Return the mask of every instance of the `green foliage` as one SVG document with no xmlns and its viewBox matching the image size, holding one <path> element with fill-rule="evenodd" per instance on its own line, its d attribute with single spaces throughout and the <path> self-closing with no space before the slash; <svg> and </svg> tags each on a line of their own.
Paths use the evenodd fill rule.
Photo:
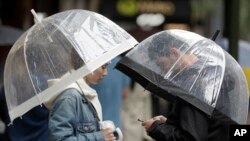
<svg viewBox="0 0 250 141">
<path fill-rule="evenodd" d="M 217 8 L 218 4 L 218 0 L 191 0 L 192 14 L 192 20 L 193 22 L 202 21 L 206 19 L 207 19 L 207 18 L 214 10 L 215 9 Z"/>
<path fill-rule="evenodd" d="M 249 29 L 250 23 L 250 8 L 249 10 L 250 5 L 250 1 L 248 0 L 240 0 L 240 25 L 239 23 L 240 29 L 240 35 L 239 35 L 241 39 L 247 40 L 250 41 L 250 27 Z"/>
<path fill-rule="evenodd" d="M 218 8 L 219 4 L 224 4 L 224 1 L 226 0 L 191 0 L 192 14 L 192 22 L 195 23 L 200 21 L 207 22 L 207 19 L 209 19 L 209 16 Z M 250 27 L 249 29 L 250 23 L 250 0 L 239 0 L 239 21 L 239 32 L 240 30 L 239 37 L 241 39 L 250 41 Z M 220 19 L 223 20 L 225 19 Z"/>
</svg>

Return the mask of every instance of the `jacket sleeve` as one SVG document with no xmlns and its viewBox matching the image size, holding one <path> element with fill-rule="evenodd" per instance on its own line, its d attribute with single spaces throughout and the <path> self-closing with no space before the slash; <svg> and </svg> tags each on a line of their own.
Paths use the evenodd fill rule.
<svg viewBox="0 0 250 141">
<path fill-rule="evenodd" d="M 76 99 L 73 97 L 65 97 L 59 100 L 56 100 L 50 114 L 49 121 L 49 128 L 50 132 L 49 139 L 51 141 L 79 141 L 77 140 L 84 141 L 104 141 L 104 138 L 101 131 L 97 131 L 95 130 L 93 131 L 89 130 L 89 132 L 84 132 L 78 133 L 80 132 L 76 131 L 78 127 L 77 126 L 77 120 L 76 103 Z"/>
<path fill-rule="evenodd" d="M 180 128 L 175 125 L 165 122 L 164 123 L 159 121 L 155 121 L 147 131 L 149 136 L 150 136 L 157 141 L 174 141 L 178 140 L 185 141 L 193 141 L 194 139 L 186 132 Z"/>
<path fill-rule="evenodd" d="M 201 111 L 180 99 L 176 99 L 176 100 L 173 105 L 172 109 L 172 113 L 168 116 L 168 120 L 164 123 L 162 123 L 158 121 L 153 123 L 151 127 L 149 128 L 148 132 L 150 136 L 156 139 L 161 139 L 159 140 L 165 139 L 167 141 L 177 140 L 190 141 L 188 140 L 195 141 L 206 141 L 208 140 L 209 120 L 205 113 L 201 112 Z"/>
</svg>

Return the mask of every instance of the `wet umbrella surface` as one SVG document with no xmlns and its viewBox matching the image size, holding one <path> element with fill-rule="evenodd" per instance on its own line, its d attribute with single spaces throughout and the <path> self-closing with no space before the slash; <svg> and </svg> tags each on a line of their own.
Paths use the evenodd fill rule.
<svg viewBox="0 0 250 141">
<path fill-rule="evenodd" d="M 248 109 L 248 91 L 246 79 L 241 67 L 239 65 L 231 56 L 213 41 L 191 32 L 180 30 L 166 30 L 153 35 L 143 41 L 136 47 L 126 54 L 126 56 L 121 60 L 117 66 L 118 69 L 130 76 L 140 83 L 146 89 L 157 95 L 170 101 L 177 97 L 181 98 L 204 112 L 211 117 L 230 122 L 240 124 L 245 124 L 247 119 Z"/>
<path fill-rule="evenodd" d="M 12 121 L 16 118 L 22 115 L 34 107 L 43 103 L 62 91 L 64 88 L 78 79 L 82 78 L 92 72 L 118 55 L 137 45 L 137 41 L 125 31 L 108 19 L 99 14 L 93 12 L 82 10 L 70 10 L 53 15 L 35 24 L 19 38 L 12 48 L 7 58 L 4 74 L 4 84 L 6 97 L 10 118 Z M 48 88 L 48 80 L 56 78 L 60 78 L 59 82 Z M 78 65 L 78 69 L 74 70 L 73 69 L 74 62 Z M 81 62 L 77 62 L 71 61 L 80 57 Z"/>
</svg>

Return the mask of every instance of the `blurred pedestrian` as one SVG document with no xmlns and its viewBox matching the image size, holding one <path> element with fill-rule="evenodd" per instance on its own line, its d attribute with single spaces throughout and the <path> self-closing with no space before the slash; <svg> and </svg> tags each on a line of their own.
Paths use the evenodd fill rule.
<svg viewBox="0 0 250 141">
<path fill-rule="evenodd" d="M 0 115 L 0 119 L 2 119 L 4 123 L 5 127 L 5 131 L 3 135 L 1 135 L 2 137 L 1 141 L 32 141 L 34 140 L 39 141 L 43 141 L 48 140 L 48 118 L 49 112 L 46 107 L 40 105 L 28 112 L 20 118 L 15 119 L 11 124 L 10 122 L 5 95 L 3 75 L 4 71 L 4 67 L 5 61 L 7 54 L 11 48 L 11 46 L 8 46 L 4 48 L 1 48 L 3 52 L 7 53 L 6 54 L 2 54 L 0 64 Z M 18 34 L 21 35 L 21 32 Z M 18 37 L 17 35 L 16 38 Z"/>
<path fill-rule="evenodd" d="M 15 119 L 11 125 L 7 126 L 6 132 L 10 141 L 34 141 L 32 140 L 41 141 L 48 140 L 48 120 L 49 112 L 47 108 L 39 105 L 31 110 L 20 118 Z"/>
<path fill-rule="evenodd" d="M 11 124 L 9 119 L 7 106 L 5 98 L 4 86 L 2 85 L 0 89 L 0 108 L 1 106 L 0 113 L 1 117 L 4 122 L 6 126 L 4 136 L 3 134 L 4 141 L 32 141 L 34 140 L 39 141 L 43 141 L 48 140 L 48 120 L 49 112 L 46 107 L 40 105 L 34 108 L 30 111 L 28 112 L 20 118 L 15 119 Z M 10 124 L 9 125 L 9 126 L 6 125 Z"/>
<path fill-rule="evenodd" d="M 123 100 L 122 112 L 121 116 L 122 121 L 122 125 L 123 137 L 124 141 L 152 141 L 153 139 L 147 135 L 147 134 L 144 129 L 140 127 L 140 122 L 138 122 L 138 118 L 143 119 L 147 119 L 151 117 L 152 117 L 152 109 L 151 96 L 150 92 L 146 90 L 139 84 L 135 82 L 133 86 L 129 95 L 125 96 Z"/>
</svg>

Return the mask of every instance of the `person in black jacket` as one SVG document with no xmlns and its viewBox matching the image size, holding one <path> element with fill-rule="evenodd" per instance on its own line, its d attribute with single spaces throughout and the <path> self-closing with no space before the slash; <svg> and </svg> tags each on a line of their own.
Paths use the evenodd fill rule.
<svg viewBox="0 0 250 141">
<path fill-rule="evenodd" d="M 161 115 L 154 117 L 143 122 L 142 124 L 145 128 L 149 136 L 153 138 L 157 141 L 174 141 L 178 140 L 185 141 L 227 141 L 229 138 L 229 124 L 224 121 L 216 119 L 208 115 L 204 112 L 180 98 L 176 96 L 171 102 L 171 106 L 169 114 L 165 117 Z M 177 81 L 186 80 L 191 80 L 187 78 L 189 78 L 196 74 L 195 73 L 185 74 L 183 73 L 187 73 L 186 69 L 192 69 L 192 71 L 189 70 L 188 72 L 193 72 L 197 71 L 197 64 L 203 59 L 198 57 L 193 53 L 187 53 L 190 51 L 186 50 L 186 52 L 181 51 L 178 47 L 179 45 L 180 47 L 187 46 L 183 43 L 175 44 L 173 40 L 166 40 L 166 35 L 160 34 L 152 39 L 151 47 L 150 45 L 149 50 L 149 56 L 152 60 L 156 60 L 156 64 L 161 68 L 163 74 L 166 74 L 168 70 L 172 69 L 175 77 L 173 78 Z M 208 85 L 213 82 L 208 83 L 204 83 L 202 78 L 195 87 L 199 88 L 205 84 Z M 227 80 L 223 80 L 221 89 L 229 85 Z M 208 78 L 206 73 L 209 71 L 205 70 L 200 74 L 204 75 L 204 80 Z M 179 64 L 174 66 L 176 68 L 171 68 L 177 59 L 179 59 Z M 225 99 L 226 96 L 220 95 L 219 96 L 218 100 Z M 185 79 L 177 79 L 182 76 L 188 77 Z M 168 48 L 167 45 L 171 44 L 172 47 Z M 189 85 L 187 81 L 186 83 L 187 87 Z"/>
<path fill-rule="evenodd" d="M 163 116 L 157 116 L 146 121 L 142 123 L 146 130 L 149 136 L 153 138 L 157 141 L 173 141 L 177 140 L 186 141 L 227 141 L 229 133 L 229 125 L 215 119 L 211 118 L 203 112 L 196 108 L 190 104 L 179 98 L 176 98 L 172 103 L 171 110 L 167 118 Z"/>
</svg>

